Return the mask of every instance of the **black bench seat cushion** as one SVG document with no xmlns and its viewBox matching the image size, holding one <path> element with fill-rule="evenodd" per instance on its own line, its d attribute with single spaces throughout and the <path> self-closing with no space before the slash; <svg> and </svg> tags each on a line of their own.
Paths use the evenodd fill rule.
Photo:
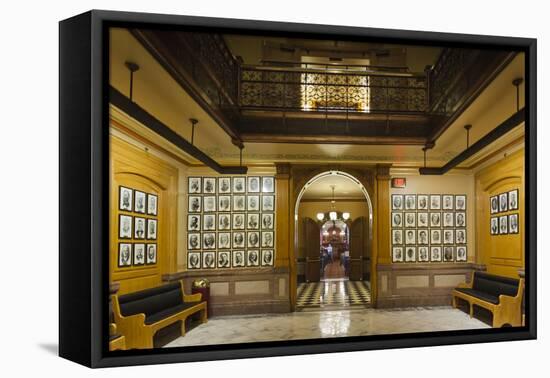
<svg viewBox="0 0 550 378">
<path fill-rule="evenodd" d="M 478 298 L 487 302 L 495 304 L 499 304 L 499 300 L 498 296 L 496 296 L 477 290 L 469 288 L 456 288 L 455 290 L 459 291 L 474 297 Z"/>
<path fill-rule="evenodd" d="M 159 313 L 168 309 L 171 309 L 184 304 L 180 283 L 176 282 L 171 284 L 144 290 L 137 292 L 119 296 L 119 303 L 122 316 L 129 316 L 142 313 L 145 314 L 146 318 Z"/>
<path fill-rule="evenodd" d="M 168 317 L 178 313 L 179 312 L 187 309 L 197 305 L 202 302 L 187 302 L 177 306 L 165 309 L 156 313 L 145 317 L 145 324 L 152 324 L 157 322 Z"/>
</svg>

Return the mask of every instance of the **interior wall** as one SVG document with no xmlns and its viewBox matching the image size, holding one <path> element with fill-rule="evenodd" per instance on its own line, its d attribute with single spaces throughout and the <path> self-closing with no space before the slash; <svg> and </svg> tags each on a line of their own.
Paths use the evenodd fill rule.
<svg viewBox="0 0 550 378">
<path fill-rule="evenodd" d="M 525 257 L 525 218 L 525 184 L 524 169 L 525 159 L 524 148 L 511 154 L 502 156 L 500 160 L 476 172 L 475 177 L 475 184 L 477 203 L 477 246 L 479 263 L 484 264 L 489 273 L 517 278 L 519 270 L 524 269 Z M 519 189 L 519 209 L 496 214 L 490 214 L 490 197 L 515 189 Z M 519 234 L 491 235 L 490 228 L 490 217 L 519 213 Z"/>
</svg>

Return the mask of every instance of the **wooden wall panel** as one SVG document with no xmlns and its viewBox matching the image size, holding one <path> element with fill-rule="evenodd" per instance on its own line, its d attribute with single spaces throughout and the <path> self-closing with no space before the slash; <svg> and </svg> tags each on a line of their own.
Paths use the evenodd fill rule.
<svg viewBox="0 0 550 378">
<path fill-rule="evenodd" d="M 112 135 L 110 141 L 110 232 L 110 270 L 110 283 L 116 282 L 120 284 L 119 294 L 122 294 L 160 285 L 162 281 L 162 275 L 175 272 L 177 264 L 177 202 L 178 170 L 166 162 L 135 146 Z M 158 211 L 157 260 L 157 264 L 119 268 L 117 263 L 118 255 L 118 215 L 122 213 L 118 210 L 119 185 L 158 195 Z M 121 212 L 130 215 L 148 218 L 152 216 L 128 212 Z M 148 243 L 153 241 L 130 241 L 141 242 Z"/>
<path fill-rule="evenodd" d="M 524 148 L 487 167 L 476 173 L 475 177 L 476 193 L 476 226 L 477 236 L 476 240 L 477 252 L 477 263 L 486 265 L 488 273 L 513 277 L 518 277 L 518 270 L 524 268 L 525 255 L 524 244 L 525 231 L 524 226 L 525 207 L 524 194 L 525 190 L 524 175 Z M 519 213 L 519 234 L 497 235 L 490 235 L 490 197 L 514 189 L 519 189 L 519 209 L 493 215 L 498 216 L 506 214 Z"/>
</svg>

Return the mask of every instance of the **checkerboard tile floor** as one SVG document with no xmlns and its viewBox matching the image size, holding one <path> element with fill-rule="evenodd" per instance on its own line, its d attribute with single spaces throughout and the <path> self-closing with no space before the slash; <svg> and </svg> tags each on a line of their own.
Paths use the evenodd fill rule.
<svg viewBox="0 0 550 378">
<path fill-rule="evenodd" d="M 370 307 L 371 298 L 370 291 L 370 286 L 368 282 L 362 281 L 336 280 L 326 280 L 326 281 L 311 283 L 303 283 L 299 285 L 297 296 L 297 309 L 336 307 L 348 307 L 353 306 L 366 307 Z"/>
</svg>

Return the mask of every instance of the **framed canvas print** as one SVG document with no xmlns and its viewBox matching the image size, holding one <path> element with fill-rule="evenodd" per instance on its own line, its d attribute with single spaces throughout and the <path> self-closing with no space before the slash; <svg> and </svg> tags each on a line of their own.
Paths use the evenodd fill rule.
<svg viewBox="0 0 550 378">
<path fill-rule="evenodd" d="M 91 11 L 59 23 L 59 160 L 60 164 L 59 355 L 91 367 L 101 367 L 514 340 L 535 339 L 537 327 L 536 306 L 536 40 L 522 38 L 379 29 L 105 11 Z M 468 285 L 478 287 L 482 281 L 507 299 L 494 304 L 486 291 L 457 290 Z M 343 293 L 329 297 L 319 287 L 330 280 Z M 297 323 L 283 335 L 268 330 L 285 328 L 285 316 Z M 487 317 L 465 310 L 472 303 L 490 312 Z M 494 251 L 513 259 L 494 259 Z M 420 313 L 422 322 L 409 321 Z"/>
</svg>

